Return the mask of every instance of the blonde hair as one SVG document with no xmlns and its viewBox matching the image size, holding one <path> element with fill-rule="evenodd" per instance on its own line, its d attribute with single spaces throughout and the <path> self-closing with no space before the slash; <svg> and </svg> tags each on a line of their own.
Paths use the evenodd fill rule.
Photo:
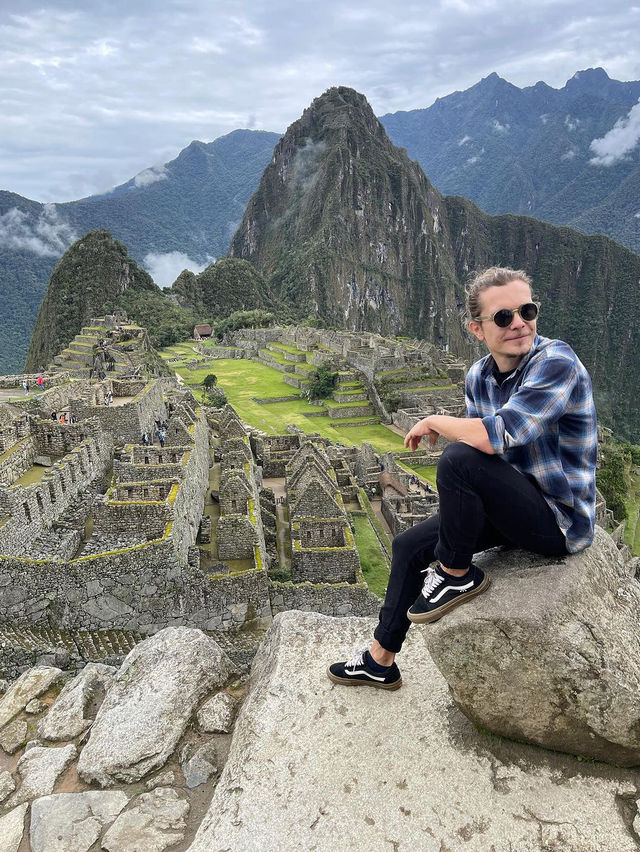
<svg viewBox="0 0 640 852">
<path fill-rule="evenodd" d="M 517 280 L 521 280 L 531 288 L 532 280 L 524 270 L 515 270 L 508 267 L 491 267 L 482 272 L 475 274 L 466 289 L 465 320 L 470 321 L 481 314 L 480 301 L 480 294 L 487 289 L 494 286 L 503 286 Z"/>
</svg>

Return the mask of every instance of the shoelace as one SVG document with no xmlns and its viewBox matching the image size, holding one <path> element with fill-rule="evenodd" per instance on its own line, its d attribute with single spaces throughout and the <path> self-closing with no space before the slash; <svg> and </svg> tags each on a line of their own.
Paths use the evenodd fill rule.
<svg viewBox="0 0 640 852">
<path fill-rule="evenodd" d="M 355 653 L 353 657 L 345 663 L 345 668 L 356 668 L 357 666 L 364 665 L 364 661 L 368 648 L 365 648 Z"/>
<path fill-rule="evenodd" d="M 436 572 L 434 568 L 430 567 L 427 571 L 427 574 L 423 585 L 422 594 L 427 599 L 431 593 L 444 581 L 444 578 Z"/>
</svg>

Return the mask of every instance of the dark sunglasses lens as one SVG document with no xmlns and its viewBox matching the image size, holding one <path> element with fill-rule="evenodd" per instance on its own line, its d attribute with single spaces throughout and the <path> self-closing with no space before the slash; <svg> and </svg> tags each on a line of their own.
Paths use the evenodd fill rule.
<svg viewBox="0 0 640 852">
<path fill-rule="evenodd" d="M 513 320 L 514 314 L 513 310 L 507 309 L 501 309 L 495 313 L 493 318 L 496 325 L 501 328 L 505 328 L 509 326 Z"/>
<path fill-rule="evenodd" d="M 532 321 L 537 317 L 538 313 L 538 306 L 534 303 L 529 303 L 522 305 L 519 312 L 522 319 L 526 321 Z"/>
</svg>

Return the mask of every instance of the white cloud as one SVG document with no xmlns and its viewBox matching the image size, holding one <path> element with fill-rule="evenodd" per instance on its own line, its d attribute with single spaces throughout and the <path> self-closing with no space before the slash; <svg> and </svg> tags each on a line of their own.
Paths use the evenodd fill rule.
<svg viewBox="0 0 640 852">
<path fill-rule="evenodd" d="M 576 118 L 572 118 L 568 114 L 565 118 L 565 125 L 568 131 L 572 131 L 578 128 L 580 124 L 580 120 Z"/>
<path fill-rule="evenodd" d="M 504 134 L 509 132 L 510 126 L 509 124 L 502 125 L 496 118 L 491 123 L 491 129 L 500 134 Z"/>
<path fill-rule="evenodd" d="M 571 160 L 576 157 L 576 153 L 577 153 L 575 149 L 571 149 L 561 155 L 561 160 Z"/>
<path fill-rule="evenodd" d="M 541 122 L 542 122 L 545 126 L 548 121 L 550 116 L 548 115 L 550 114 L 541 114 L 540 117 Z"/>
<path fill-rule="evenodd" d="M 145 187 L 159 181 L 167 179 L 167 176 L 164 165 L 158 165 L 144 170 L 137 175 L 134 180 L 135 187 Z"/>
<path fill-rule="evenodd" d="M 462 146 L 466 144 L 468 142 L 472 140 L 472 137 L 465 135 L 465 136 L 461 138 L 458 142 L 458 146 Z"/>
<path fill-rule="evenodd" d="M 148 253 L 143 260 L 143 265 L 157 284 L 162 287 L 169 287 L 185 268 L 195 273 L 200 273 L 211 263 L 216 259 L 212 257 L 207 258 L 206 263 L 200 263 L 190 258 L 184 253 L 175 251 L 167 253 Z"/>
<path fill-rule="evenodd" d="M 63 254 L 72 242 L 76 240 L 77 236 L 69 224 L 60 219 L 55 204 L 45 204 L 35 221 L 30 214 L 16 207 L 12 208 L 0 217 L 0 245 L 13 250 L 25 250 L 41 256 L 57 257 Z"/>
<path fill-rule="evenodd" d="M 637 146 L 640 139 L 640 99 L 637 104 L 633 106 L 626 117 L 618 120 L 612 129 L 603 137 L 592 141 L 589 148 L 597 155 L 589 161 L 593 165 L 611 166 L 623 159 Z"/>
<path fill-rule="evenodd" d="M 479 161 L 480 157 L 476 155 L 471 157 L 467 159 L 466 163 L 470 165 L 472 165 Z"/>
</svg>

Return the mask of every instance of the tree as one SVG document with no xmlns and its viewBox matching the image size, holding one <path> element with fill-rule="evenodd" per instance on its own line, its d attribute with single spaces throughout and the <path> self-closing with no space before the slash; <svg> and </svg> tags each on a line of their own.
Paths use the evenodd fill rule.
<svg viewBox="0 0 640 852">
<path fill-rule="evenodd" d="M 325 365 L 319 365 L 317 369 L 310 373 L 308 387 L 303 394 L 310 400 L 329 397 L 332 393 L 337 379 L 337 372 Z"/>
<path fill-rule="evenodd" d="M 217 384 L 217 376 L 214 374 L 208 374 L 204 379 L 203 384 L 204 388 L 208 391 Z"/>
<path fill-rule="evenodd" d="M 222 408 L 227 402 L 227 397 L 223 389 L 212 385 L 204 394 L 204 402 L 205 404 L 214 408 Z"/>
</svg>

